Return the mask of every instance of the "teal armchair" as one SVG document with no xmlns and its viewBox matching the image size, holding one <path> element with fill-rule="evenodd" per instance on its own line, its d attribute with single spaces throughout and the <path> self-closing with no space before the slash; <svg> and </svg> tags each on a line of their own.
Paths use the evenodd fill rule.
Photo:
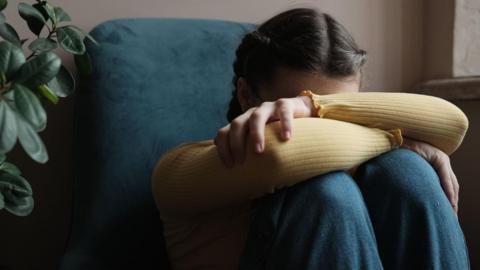
<svg viewBox="0 0 480 270">
<path fill-rule="evenodd" d="M 231 95 L 233 70 L 232 66 L 236 49 L 244 33 L 254 28 L 253 24 L 217 20 L 160 18 L 135 18 L 108 21 L 97 26 L 91 31 L 91 35 L 99 42 L 99 46 L 87 42 L 87 49 L 93 60 L 93 73 L 82 77 L 79 89 L 75 96 L 74 171 L 73 210 L 70 234 L 66 251 L 60 263 L 60 270 L 91 269 L 168 269 L 169 265 L 162 232 L 162 225 L 151 192 L 151 174 L 156 161 L 164 152 L 181 143 L 213 138 L 219 128 L 228 123 L 225 116 Z"/>
</svg>

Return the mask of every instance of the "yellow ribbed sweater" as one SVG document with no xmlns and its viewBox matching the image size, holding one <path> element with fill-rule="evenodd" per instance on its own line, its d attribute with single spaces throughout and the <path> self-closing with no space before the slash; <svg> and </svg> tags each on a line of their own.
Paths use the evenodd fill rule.
<svg viewBox="0 0 480 270">
<path fill-rule="evenodd" d="M 260 155 L 247 150 L 245 162 L 230 169 L 224 168 L 212 140 L 181 144 L 164 154 L 157 163 L 152 178 L 152 189 L 164 226 L 164 233 L 168 253 L 173 269 L 235 269 L 247 234 L 252 200 L 285 186 L 290 186 L 314 176 L 336 170 L 344 170 L 357 166 L 371 158 L 397 147 L 402 144 L 402 134 L 407 137 L 429 143 L 449 154 L 453 153 L 461 143 L 468 127 L 468 120 L 462 111 L 454 105 L 442 99 L 430 96 L 405 93 L 379 92 L 345 93 L 325 95 L 316 95 L 309 91 L 302 91 L 299 95 L 309 95 L 317 111 L 318 118 L 295 118 L 292 123 L 293 137 L 287 141 L 280 139 L 280 126 L 278 121 L 267 124 L 265 131 L 265 151 Z M 247 149 L 252 149 L 250 138 L 247 142 Z"/>
</svg>

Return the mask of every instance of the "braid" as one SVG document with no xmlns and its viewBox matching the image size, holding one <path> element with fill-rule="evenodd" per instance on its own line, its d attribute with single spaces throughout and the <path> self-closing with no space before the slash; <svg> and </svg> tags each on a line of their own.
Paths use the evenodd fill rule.
<svg viewBox="0 0 480 270">
<path fill-rule="evenodd" d="M 248 74 L 247 68 L 248 64 L 253 55 L 255 50 L 259 51 L 262 50 L 264 51 L 270 49 L 275 44 L 270 37 L 256 30 L 246 34 L 243 38 L 239 46 L 236 51 L 236 58 L 233 65 L 234 75 L 232 80 L 233 88 L 231 99 L 229 105 L 229 109 L 227 113 L 227 120 L 230 122 L 239 115 L 243 113 L 241 106 L 237 98 L 237 82 L 240 77 L 248 78 Z M 252 83 L 252 88 L 255 89 L 253 85 Z"/>
<path fill-rule="evenodd" d="M 267 47 L 272 43 L 272 39 L 268 36 L 267 35 L 263 34 L 257 30 L 254 31 L 248 34 L 252 36 L 252 38 L 258 42 L 258 44 L 263 45 Z"/>
</svg>

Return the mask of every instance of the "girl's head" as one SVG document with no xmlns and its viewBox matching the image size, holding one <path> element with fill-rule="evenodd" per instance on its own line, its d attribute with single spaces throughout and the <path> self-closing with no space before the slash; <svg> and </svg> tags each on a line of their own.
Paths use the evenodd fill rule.
<svg viewBox="0 0 480 270">
<path fill-rule="evenodd" d="M 314 9 L 304 8 L 296 8 L 281 13 L 273 17 L 262 24 L 254 31 L 250 32 L 245 35 L 236 51 L 236 58 L 233 66 L 234 70 L 232 99 L 230 103 L 227 119 L 231 121 L 252 106 L 257 106 L 264 101 L 271 101 L 283 97 L 295 97 L 302 89 L 309 89 L 319 94 L 325 94 L 343 91 L 359 91 L 361 76 L 361 68 L 366 60 L 366 52 L 358 48 L 354 40 L 344 27 L 328 14 L 319 12 Z"/>
</svg>

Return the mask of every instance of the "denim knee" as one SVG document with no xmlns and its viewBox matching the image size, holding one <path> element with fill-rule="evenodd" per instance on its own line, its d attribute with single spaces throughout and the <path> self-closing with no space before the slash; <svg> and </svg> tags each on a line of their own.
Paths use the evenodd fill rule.
<svg viewBox="0 0 480 270">
<path fill-rule="evenodd" d="M 343 171 L 336 171 L 329 173 L 316 176 L 309 179 L 296 185 L 291 187 L 287 194 L 286 203 L 295 204 L 299 207 L 308 207 L 316 211 L 321 211 L 321 213 L 327 213 L 338 216 L 345 215 L 353 215 L 355 212 L 360 213 L 359 208 L 365 205 L 360 190 L 354 180 L 348 174 Z"/>
<path fill-rule="evenodd" d="M 435 171 L 427 161 L 413 151 L 405 149 L 395 149 L 379 156 L 363 164 L 357 171 L 355 178 L 364 192 L 369 192 L 373 190 L 398 198 L 417 208 L 422 208 L 439 205 L 439 201 L 443 200 L 445 196 L 441 187 L 438 176 Z"/>
<path fill-rule="evenodd" d="M 381 269 L 380 259 L 377 251 L 374 233 L 362 195 L 353 178 L 340 170 L 307 179 L 290 187 L 286 187 L 266 196 L 259 202 L 255 216 L 250 227 L 249 234 L 240 263 L 240 269 Z"/>
</svg>

